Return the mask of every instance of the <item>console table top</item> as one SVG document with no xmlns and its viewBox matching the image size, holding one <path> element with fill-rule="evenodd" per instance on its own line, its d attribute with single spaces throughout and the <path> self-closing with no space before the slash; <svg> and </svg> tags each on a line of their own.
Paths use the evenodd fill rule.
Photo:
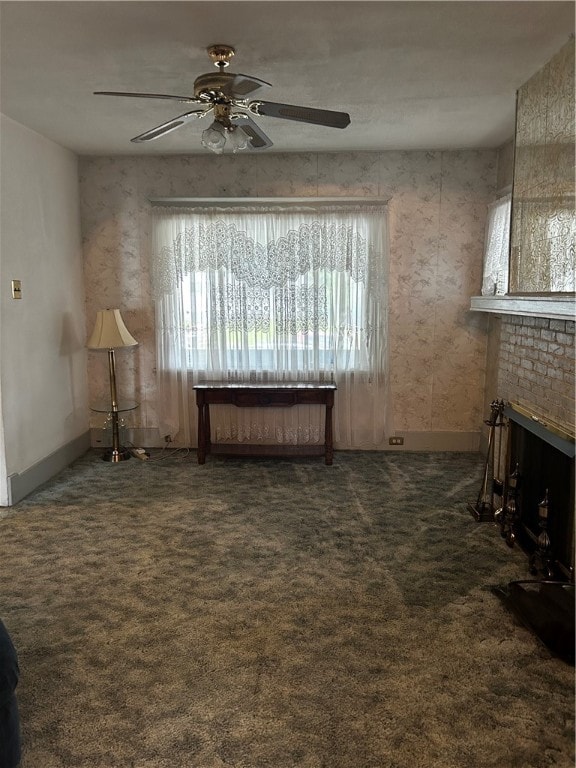
<svg viewBox="0 0 576 768">
<path fill-rule="evenodd" d="M 248 389 L 261 390 L 265 389 L 272 390 L 317 390 L 321 389 L 334 391 L 338 389 L 335 383 L 305 382 L 263 382 L 259 383 L 251 382 L 216 382 L 206 382 L 193 385 L 193 389 L 198 390 L 209 390 L 220 389 L 224 390 L 241 389 Z"/>
</svg>

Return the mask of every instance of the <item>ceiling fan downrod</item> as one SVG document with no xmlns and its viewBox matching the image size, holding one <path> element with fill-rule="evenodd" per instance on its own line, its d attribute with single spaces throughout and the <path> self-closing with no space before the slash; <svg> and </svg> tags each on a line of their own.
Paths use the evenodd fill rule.
<svg viewBox="0 0 576 768">
<path fill-rule="evenodd" d="M 198 76 L 194 82 L 194 93 L 196 98 L 213 103 L 230 103 L 231 99 L 227 92 L 234 81 L 236 75 L 224 71 L 228 67 L 231 59 L 235 54 L 235 49 L 231 46 L 224 44 L 215 44 L 206 49 L 210 58 L 219 72 L 215 73 L 208 73 Z"/>
</svg>

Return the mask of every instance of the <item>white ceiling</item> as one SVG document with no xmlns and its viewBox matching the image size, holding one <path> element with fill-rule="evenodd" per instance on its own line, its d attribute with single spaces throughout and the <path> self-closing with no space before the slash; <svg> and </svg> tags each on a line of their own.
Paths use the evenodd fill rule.
<svg viewBox="0 0 576 768">
<path fill-rule="evenodd" d="M 195 76 L 213 69 L 205 48 L 212 43 L 230 43 L 238 51 L 229 69 L 270 81 L 274 86 L 263 99 L 350 112 L 352 125 L 343 130 L 262 117 L 255 119 L 275 144 L 266 152 L 481 148 L 497 147 L 513 135 L 515 93 L 566 41 L 574 29 L 574 3 L 548 1 L 436 2 L 240 1 L 185 2 L 71 2 L 14 0 L 0 3 L 0 109 L 6 115 L 79 154 L 142 154 L 203 153 L 200 125 L 192 123 L 156 141 L 135 145 L 129 139 L 192 108 L 179 102 L 94 96 L 95 89 L 192 95 Z"/>
</svg>

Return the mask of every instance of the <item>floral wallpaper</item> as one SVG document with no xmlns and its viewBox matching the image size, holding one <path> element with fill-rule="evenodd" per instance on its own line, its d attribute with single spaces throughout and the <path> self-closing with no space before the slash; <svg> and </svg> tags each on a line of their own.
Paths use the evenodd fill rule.
<svg viewBox="0 0 576 768">
<path fill-rule="evenodd" d="M 149 278 L 150 238 L 150 197 L 377 197 L 389 200 L 390 222 L 389 315 L 391 383 L 388 406 L 393 416 L 390 432 L 479 433 L 482 424 L 483 392 L 486 346 L 485 316 L 468 311 L 470 296 L 480 292 L 486 208 L 493 198 L 496 181 L 496 151 L 391 151 L 383 152 L 131 157 L 85 157 L 80 160 L 81 213 L 86 285 L 88 335 L 98 308 L 120 307 L 128 329 L 140 343 L 138 347 L 116 353 L 118 387 L 127 398 L 136 398 L 142 406 L 131 414 L 134 426 L 151 429 L 157 428 L 156 409 L 154 319 Z M 92 350 L 89 354 L 89 374 L 92 403 L 105 399 L 109 388 L 106 356 Z M 94 413 L 93 425 L 100 423 Z"/>
</svg>

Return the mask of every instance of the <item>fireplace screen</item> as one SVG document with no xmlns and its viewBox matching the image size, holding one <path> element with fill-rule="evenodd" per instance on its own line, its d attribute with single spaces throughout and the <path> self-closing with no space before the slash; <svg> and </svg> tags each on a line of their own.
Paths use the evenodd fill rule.
<svg viewBox="0 0 576 768">
<path fill-rule="evenodd" d="M 509 421 L 508 454 L 508 465 L 512 471 L 517 470 L 518 476 L 516 497 L 517 513 L 516 533 L 520 544 L 531 554 L 536 551 L 544 533 L 547 537 L 550 572 L 543 575 L 573 580 L 574 560 L 574 519 L 575 513 L 574 482 L 575 454 L 574 441 L 551 430 L 540 422 L 509 407 L 504 412 Z"/>
</svg>

